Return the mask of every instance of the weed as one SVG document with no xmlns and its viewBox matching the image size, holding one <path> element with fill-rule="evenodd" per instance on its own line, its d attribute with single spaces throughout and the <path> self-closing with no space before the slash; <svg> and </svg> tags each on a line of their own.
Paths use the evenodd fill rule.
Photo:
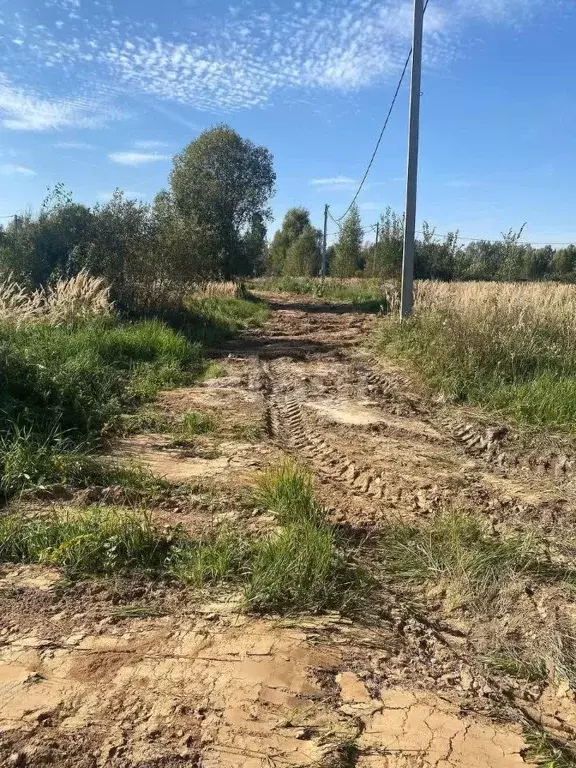
<svg viewBox="0 0 576 768">
<path fill-rule="evenodd" d="M 260 440 L 263 436 L 264 431 L 264 427 L 262 423 L 253 423 L 249 424 L 236 424 L 231 427 L 231 435 L 234 439 L 244 441 L 252 442 Z"/>
<path fill-rule="evenodd" d="M 197 585 L 237 579 L 247 571 L 251 555 L 251 546 L 244 540 L 228 528 L 224 527 L 213 537 L 205 541 L 183 547 L 174 553 L 171 564 L 171 572 L 181 582 Z"/>
<path fill-rule="evenodd" d="M 240 330 L 261 326 L 268 319 L 269 309 L 265 303 L 253 297 L 245 298 L 228 297 L 212 298 L 197 298 L 193 296 L 186 300 L 186 308 L 190 314 L 189 321 L 194 334 L 194 338 L 209 346 L 214 345 L 230 337 Z"/>
<path fill-rule="evenodd" d="M 529 661 L 522 658 L 514 652 L 509 651 L 500 655 L 487 656 L 484 660 L 486 667 L 491 671 L 508 675 L 512 677 L 533 682 L 544 681 L 547 677 L 547 669 L 544 660 L 537 660 Z"/>
<path fill-rule="evenodd" d="M 254 287 L 261 290 L 315 296 L 328 300 L 349 303 L 353 309 L 368 312 L 388 312 L 390 302 L 389 298 L 390 286 L 376 279 L 346 279 L 329 278 L 325 279 L 304 277 L 281 277 L 279 278 L 265 278 L 254 281 Z"/>
<path fill-rule="evenodd" d="M 325 522 L 325 512 L 315 499 L 312 475 L 289 459 L 279 466 L 264 473 L 259 478 L 253 501 L 258 505 L 274 511 L 281 525 L 310 521 L 320 523 Z"/>
<path fill-rule="evenodd" d="M 166 414 L 160 411 L 149 408 L 143 408 L 133 413 L 127 414 L 121 414 L 110 426 L 110 431 L 123 435 L 141 434 L 146 432 L 163 433 L 169 432 L 172 427 L 171 421 Z"/>
<path fill-rule="evenodd" d="M 496 536 L 489 531 L 483 522 L 472 516 L 455 512 L 440 514 L 429 526 L 422 528 L 401 524 L 389 527 L 382 535 L 382 549 L 383 567 L 390 577 L 403 581 L 417 583 L 432 579 L 444 579 L 454 600 L 478 606 L 485 604 L 497 597 L 503 583 L 525 575 L 544 581 L 574 581 L 576 574 L 574 570 L 553 564 L 542 555 L 532 536 Z"/>
<path fill-rule="evenodd" d="M 225 371 L 223 365 L 217 362 L 211 361 L 206 364 L 206 365 L 200 377 L 200 380 L 205 381 L 220 378 L 225 376 Z"/>
<path fill-rule="evenodd" d="M 145 513 L 129 513 L 106 507 L 94 507 L 82 512 L 53 514 L 47 517 L 35 518 L 20 516 L 6 516 L 0 518 L 0 562 L 44 562 L 63 567 L 69 574 L 110 574 L 135 570 L 145 571 L 158 574 L 163 570 L 173 543 L 172 539 L 153 525 Z"/>
<path fill-rule="evenodd" d="M 309 521 L 301 521 L 281 529 L 255 545 L 249 583 L 246 589 L 246 599 L 250 608 L 257 611 L 287 613 L 297 611 L 318 611 L 324 609 L 345 610 L 352 607 L 357 597 L 360 586 L 358 574 L 346 561 L 336 546 L 334 530 L 327 526 L 319 526 Z"/>
<path fill-rule="evenodd" d="M 183 436 L 192 436 L 206 434 L 215 431 L 216 427 L 215 420 L 209 415 L 194 411 L 190 411 L 185 414 L 181 423 L 178 428 L 179 434 Z"/>
<path fill-rule="evenodd" d="M 530 727 L 525 729 L 525 738 L 530 748 L 526 757 L 536 761 L 540 768 L 576 768 L 576 758 L 573 754 L 542 730 L 535 727 Z"/>
</svg>

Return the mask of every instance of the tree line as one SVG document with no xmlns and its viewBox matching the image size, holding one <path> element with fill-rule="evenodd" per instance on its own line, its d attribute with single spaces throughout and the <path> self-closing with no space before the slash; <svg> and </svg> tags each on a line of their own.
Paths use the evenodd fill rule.
<svg viewBox="0 0 576 768">
<path fill-rule="evenodd" d="M 459 234 L 456 230 L 439 239 L 429 223 L 424 222 L 421 235 L 416 244 L 415 263 L 415 277 L 420 279 L 455 280 L 528 280 L 549 279 L 576 280 L 576 245 L 555 249 L 549 245 L 539 248 L 520 242 L 523 230 L 503 232 L 501 240 L 478 240 L 465 245 L 459 242 Z M 335 243 L 327 248 L 327 273 L 335 277 L 360 277 L 395 278 L 400 277 L 402 262 L 404 219 L 389 207 L 380 215 L 378 243 L 366 243 L 358 208 L 354 205 L 340 227 Z M 320 274 L 322 233 L 311 225 L 309 212 L 304 208 L 292 208 L 287 213 L 269 248 L 266 272 L 273 276 L 312 276 Z"/>
<path fill-rule="evenodd" d="M 267 149 L 242 138 L 228 126 L 220 125 L 204 132 L 174 157 L 168 188 L 159 192 L 151 204 L 129 199 L 118 189 L 109 201 L 90 207 L 76 202 L 60 183 L 54 187 L 37 214 L 27 213 L 0 230 L 0 271 L 11 272 L 18 281 L 32 288 L 57 278 L 72 276 L 82 270 L 105 277 L 112 286 L 114 299 L 121 308 L 145 308 L 164 303 L 182 293 L 182 286 L 191 282 L 234 278 L 262 273 L 265 268 L 267 248 L 265 223 L 272 217 L 269 205 L 276 179 L 271 155 Z"/>
<path fill-rule="evenodd" d="M 37 214 L 27 213 L 0 230 L 0 272 L 10 272 L 21 283 L 33 288 L 57 278 L 73 276 L 82 270 L 105 277 L 112 286 L 113 297 L 120 308 L 151 308 L 178 300 L 187 284 L 208 280 L 227 280 L 261 275 L 282 276 L 314 276 L 320 274 L 322 254 L 322 232 L 312 224 L 309 211 L 303 207 L 291 208 L 269 244 L 267 240 L 267 224 L 271 218 L 270 201 L 276 181 L 271 152 L 243 138 L 229 126 L 219 125 L 203 132 L 174 157 L 168 188 L 159 192 L 151 204 L 129 199 L 118 189 L 110 200 L 90 207 L 76 202 L 60 183 L 53 188 Z M 499 241 L 482 240 L 462 245 L 456 231 L 438 239 L 433 228 L 425 222 L 416 248 L 415 277 L 444 280 L 495 280 L 576 279 L 576 246 L 558 249 L 548 246 L 538 249 L 521 242 L 522 230 L 505 232 Z M 379 243 L 366 243 L 358 207 L 354 205 L 340 226 L 336 241 L 327 248 L 327 274 L 337 277 L 367 276 L 384 279 L 399 277 L 402 263 L 403 218 L 388 207 L 379 218 Z"/>
</svg>

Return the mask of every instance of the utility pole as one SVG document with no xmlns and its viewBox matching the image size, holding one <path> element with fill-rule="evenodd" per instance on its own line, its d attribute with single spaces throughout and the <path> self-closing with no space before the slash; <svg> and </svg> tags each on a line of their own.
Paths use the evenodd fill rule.
<svg viewBox="0 0 576 768">
<path fill-rule="evenodd" d="M 403 257 L 400 313 L 402 318 L 408 318 L 412 312 L 413 298 L 413 285 L 417 191 L 420 99 L 421 82 L 424 0 L 414 0 L 414 12 L 410 101 L 408 153 Z"/>
<path fill-rule="evenodd" d="M 322 252 L 321 275 L 322 280 L 326 277 L 326 271 L 327 263 L 326 265 L 327 243 L 327 231 L 328 215 L 329 205 L 325 203 L 324 214 L 324 222 L 323 233 Z"/>
<path fill-rule="evenodd" d="M 379 220 L 376 225 L 375 243 L 373 253 L 373 264 L 372 268 L 373 274 L 372 276 L 375 277 L 376 267 L 376 259 L 377 251 L 379 240 Z"/>
<path fill-rule="evenodd" d="M 14 228 L 16 231 L 19 227 L 19 217 L 18 215 L 14 215 Z"/>
</svg>

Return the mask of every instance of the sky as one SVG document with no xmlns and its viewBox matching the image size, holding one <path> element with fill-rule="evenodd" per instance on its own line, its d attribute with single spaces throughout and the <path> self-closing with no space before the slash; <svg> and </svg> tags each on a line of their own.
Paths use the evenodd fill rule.
<svg viewBox="0 0 576 768">
<path fill-rule="evenodd" d="M 133 197 L 149 201 L 167 184 L 172 157 L 206 128 L 224 122 L 273 153 L 277 178 L 272 231 L 290 206 L 308 206 L 314 223 L 321 228 L 324 203 L 337 219 L 349 205 L 370 157 L 411 44 L 412 0 L 54 0 L 0 0 L 0 216 L 8 217 L 27 208 L 38 209 L 49 187 L 62 181 L 77 201 L 89 204 L 106 201 L 117 186 Z M 527 222 L 523 237 L 531 242 L 576 242 L 576 156 L 574 138 L 576 119 L 576 0 L 429 0 L 424 33 L 418 221 L 429 220 L 439 235 L 457 228 L 463 238 L 494 238 Z M 358 200 L 364 223 L 370 226 L 387 206 L 403 211 L 409 86 L 406 79 L 370 174 Z"/>
</svg>

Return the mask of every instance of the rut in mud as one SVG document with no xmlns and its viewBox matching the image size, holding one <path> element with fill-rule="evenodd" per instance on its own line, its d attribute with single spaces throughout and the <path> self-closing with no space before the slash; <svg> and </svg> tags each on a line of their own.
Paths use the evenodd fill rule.
<svg viewBox="0 0 576 768">
<path fill-rule="evenodd" d="M 523 581 L 494 612 L 480 619 L 470 606 L 448 608 L 440 585 L 419 601 L 409 599 L 398 585 L 383 578 L 368 615 L 353 620 L 336 615 L 281 618 L 244 616 L 233 592 L 210 596 L 143 584 L 124 595 L 121 586 L 94 584 L 66 590 L 52 570 L 18 566 L 0 573 L 0 600 L 5 622 L 0 632 L 0 764 L 74 767 L 222 766 L 254 768 L 277 765 L 410 768 L 502 768 L 539 763 L 526 739 L 527 728 L 541 728 L 568 749 L 576 747 L 576 701 L 571 687 L 551 674 L 534 681 L 490 672 L 484 658 L 500 641 L 533 650 L 555 634 L 568 638 L 576 625 L 576 611 L 559 586 L 540 588 Z M 573 480 L 570 454 L 525 448 L 508 430 L 426 396 L 399 367 L 373 359 L 366 343 L 377 318 L 339 306 L 268 295 L 274 313 L 264 330 L 248 332 L 219 353 L 226 376 L 196 386 L 164 393 L 157 406 L 169 415 L 193 410 L 213 414 L 222 427 L 219 437 L 207 435 L 190 447 L 160 433 L 126 437 L 116 448 L 120 456 L 135 456 L 171 481 L 192 483 L 195 491 L 160 503 L 153 513 L 160 522 L 178 522 L 195 535 L 223 520 L 256 533 L 270 525 L 265 510 L 252 509 L 243 499 L 257 472 L 292 456 L 313 471 L 320 500 L 353 542 L 366 542 L 396 520 L 424 526 L 435 513 L 449 507 L 481 515 L 495 530 L 538 531 L 549 537 L 554 554 L 566 555 L 566 534 L 574 525 Z M 365 563 L 378 575 L 378 561 Z"/>
</svg>

